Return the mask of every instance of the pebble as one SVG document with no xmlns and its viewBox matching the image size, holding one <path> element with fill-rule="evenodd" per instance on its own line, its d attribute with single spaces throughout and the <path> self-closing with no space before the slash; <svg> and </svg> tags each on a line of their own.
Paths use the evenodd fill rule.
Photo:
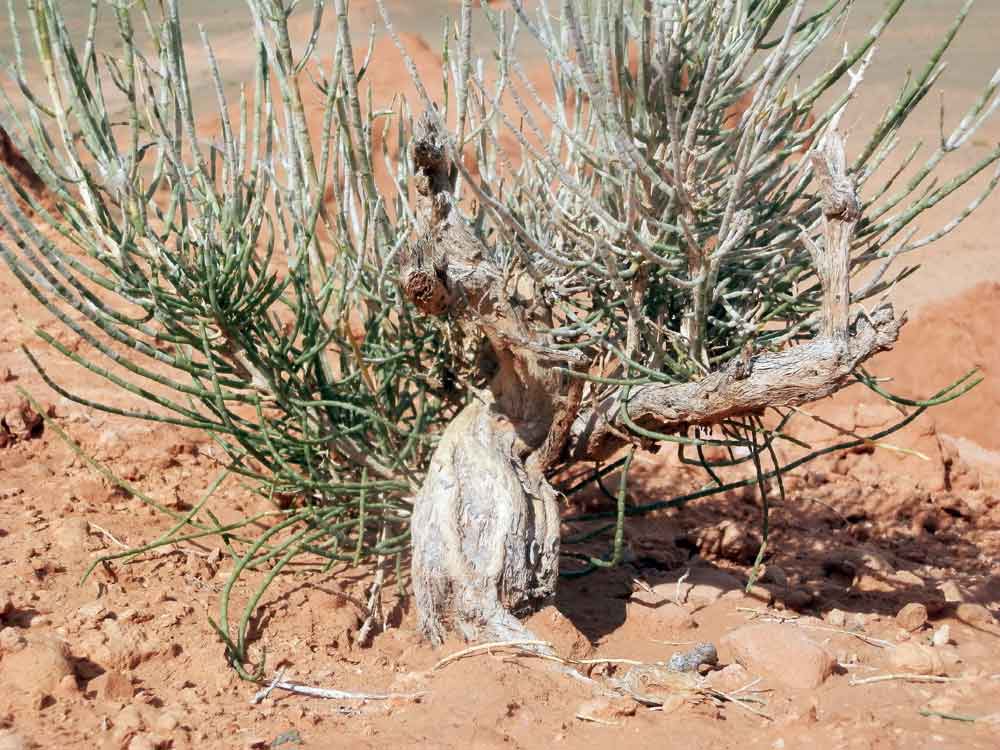
<svg viewBox="0 0 1000 750">
<path fill-rule="evenodd" d="M 54 530 L 53 538 L 57 546 L 66 551 L 86 551 L 89 532 L 89 524 L 85 519 L 78 517 L 69 517 L 62 520 Z"/>
<path fill-rule="evenodd" d="M 59 682 L 54 691 L 55 695 L 60 698 L 66 698 L 71 699 L 79 695 L 79 687 L 75 675 L 70 674 L 64 676 Z"/>
<path fill-rule="evenodd" d="M 928 613 L 925 605 L 916 602 L 912 602 L 907 604 L 896 614 L 895 619 L 898 625 L 908 631 L 915 631 L 920 629 L 926 624 L 928 617 Z"/>
<path fill-rule="evenodd" d="M 17 628 L 11 627 L 0 628 L 0 654 L 11 654 L 21 650 L 27 645 L 27 640 Z"/>
<path fill-rule="evenodd" d="M 952 581 L 945 581 L 938 586 L 939 589 L 945 597 L 945 602 L 952 603 L 963 602 L 965 597 L 957 585 Z"/>
<path fill-rule="evenodd" d="M 157 717 L 155 724 L 155 729 L 161 732 L 172 732 L 179 724 L 179 719 L 172 713 L 166 712 Z"/>
<path fill-rule="evenodd" d="M 955 615 L 958 620 L 973 627 L 984 628 L 995 628 L 997 624 L 996 620 L 989 610 L 985 607 L 979 604 L 969 603 L 961 603 L 956 607 Z"/>
<path fill-rule="evenodd" d="M 635 616 L 652 626 L 658 626 L 668 631 L 678 631 L 696 628 L 696 623 L 690 612 L 685 608 L 671 601 L 664 601 L 660 599 L 654 603 L 656 592 L 651 595 L 647 592 L 640 591 L 633 595 L 633 603 L 629 605 L 629 617 Z M 658 593 L 662 595 L 667 593 L 664 587 Z"/>
<path fill-rule="evenodd" d="M 846 625 L 847 619 L 846 613 L 839 609 L 832 609 L 826 614 L 825 619 L 827 623 L 833 627 L 842 628 Z"/>
<path fill-rule="evenodd" d="M 897 671 L 922 675 L 944 675 L 944 664 L 939 653 L 932 648 L 913 642 L 906 642 L 898 645 L 892 651 L 890 657 L 891 664 Z"/>
<path fill-rule="evenodd" d="M 21 401 L 17 406 L 7 411 L 3 416 L 3 421 L 6 427 L 5 432 L 16 441 L 24 441 L 40 436 L 44 426 L 43 417 L 35 411 L 27 401 Z"/>
<path fill-rule="evenodd" d="M 892 593 L 896 587 L 881 574 L 871 574 L 866 572 L 857 576 L 852 586 L 856 591 L 864 593 Z"/>
<path fill-rule="evenodd" d="M 668 602 L 692 605 L 696 607 L 707 606 L 718 601 L 729 592 L 734 592 L 741 596 L 745 584 L 733 575 L 718 569 L 698 566 L 682 573 L 686 577 L 682 583 L 677 581 L 660 583 L 652 587 L 652 593 L 640 590 L 633 593 L 633 599 L 655 605 Z"/>
<path fill-rule="evenodd" d="M 88 691 L 95 691 L 100 700 L 116 703 L 126 703 L 133 698 L 133 687 L 130 679 L 120 671 L 112 669 L 104 672 L 93 679 L 88 683 Z"/>
<path fill-rule="evenodd" d="M 755 537 L 745 525 L 731 519 L 727 519 L 714 526 L 708 528 L 704 530 L 697 541 L 701 555 L 706 558 L 720 558 L 738 562 L 750 562 L 756 554 L 761 541 Z"/>
<path fill-rule="evenodd" d="M 923 579 L 910 571 L 900 570 L 895 573 L 892 577 L 894 581 L 916 587 L 922 587 L 925 585 Z"/>
<path fill-rule="evenodd" d="M 132 738 L 128 745 L 128 750 L 156 750 L 156 743 L 149 737 L 145 735 L 139 734 L 132 737 Z"/>
<path fill-rule="evenodd" d="M 134 739 L 133 735 L 136 735 L 143 727 L 143 722 L 140 714 L 138 710 L 135 706 L 130 704 L 125 706 L 114 719 L 114 737 L 118 742 L 123 744 L 130 738 Z"/>
<path fill-rule="evenodd" d="M 769 606 L 773 603 L 775 595 L 771 589 L 759 583 L 757 583 L 746 592 L 746 596 L 759 602 L 765 606 Z"/>
<path fill-rule="evenodd" d="M 98 601 L 95 601 L 78 608 L 77 613 L 83 623 L 90 626 L 94 626 L 104 618 L 110 615 L 102 603 Z"/>
<path fill-rule="evenodd" d="M 19 701 L 27 701 L 29 706 L 40 707 L 46 697 L 58 694 L 61 682 L 67 676 L 72 678 L 73 672 L 68 656 L 68 649 L 65 643 L 54 638 L 33 636 L 24 639 L 24 645 L 15 652 L 5 654 L 0 671 L 0 687 L 9 694 L 17 696 Z"/>
<path fill-rule="evenodd" d="M 710 673 L 705 679 L 705 683 L 711 687 L 721 691 L 729 693 L 740 689 L 752 682 L 751 674 L 742 665 L 736 663 L 727 665 L 723 668 Z"/>
<path fill-rule="evenodd" d="M 813 689 L 820 686 L 833 671 L 834 660 L 828 652 L 810 639 L 799 629 L 776 623 L 765 623 L 740 627 L 723 637 L 722 643 L 729 648 L 738 663 L 754 674 L 795 689 Z"/>
<path fill-rule="evenodd" d="M 933 633 L 932 640 L 932 645 L 939 648 L 948 645 L 951 641 L 950 625 L 945 624 L 940 627 Z"/>
</svg>

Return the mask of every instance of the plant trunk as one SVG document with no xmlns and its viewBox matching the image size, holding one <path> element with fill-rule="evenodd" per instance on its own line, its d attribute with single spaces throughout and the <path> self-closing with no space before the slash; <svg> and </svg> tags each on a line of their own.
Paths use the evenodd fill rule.
<svg viewBox="0 0 1000 750">
<path fill-rule="evenodd" d="M 558 569 L 560 526 L 556 493 L 543 476 L 527 467 L 516 449 L 519 441 L 513 424 L 499 411 L 488 391 L 464 408 L 443 434 L 416 502 L 412 522 L 412 580 L 421 631 L 432 642 L 439 645 L 447 630 L 455 630 L 468 640 L 506 640 L 524 638 L 527 634 L 515 616 L 554 595 Z"/>
</svg>

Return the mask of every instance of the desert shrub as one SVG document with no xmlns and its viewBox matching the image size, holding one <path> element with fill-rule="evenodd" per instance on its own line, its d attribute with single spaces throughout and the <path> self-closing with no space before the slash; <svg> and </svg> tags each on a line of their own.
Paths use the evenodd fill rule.
<svg viewBox="0 0 1000 750">
<path fill-rule="evenodd" d="M 807 15 L 804 0 L 601 0 L 480 13 L 495 35 L 492 66 L 473 59 L 471 0 L 446 35 L 444 101 L 432 101 L 418 78 L 419 100 L 378 111 L 364 85 L 368 57 L 358 66 L 344 0 L 333 2 L 335 45 L 323 45 L 325 3 L 316 2 L 306 47 L 296 54 L 288 0 L 249 0 L 257 72 L 234 100 L 204 33 L 200 44 L 215 90 L 215 111 L 196 111 L 177 1 L 94 4 L 83 40 L 73 40 L 55 0 L 9 4 L 16 54 L 12 65 L 23 99 L 5 102 L 3 126 L 46 186 L 44 201 L 4 166 L 0 250 L 15 276 L 87 346 L 82 351 L 38 330 L 60 354 L 136 396 L 132 410 L 91 402 L 65 390 L 30 353 L 51 388 L 92 408 L 203 430 L 225 450 L 232 471 L 278 502 L 264 533 L 245 523 L 222 526 L 198 503 L 158 544 L 224 532 L 237 570 L 269 569 L 238 624 L 229 623 L 227 586 L 218 625 L 233 662 L 247 677 L 246 624 L 268 582 L 302 554 L 352 564 L 377 561 L 379 576 L 413 550 L 413 581 L 422 629 L 434 640 L 451 626 L 474 638 L 518 630 L 510 612 L 552 593 L 560 555 L 582 558 L 574 574 L 621 561 L 623 515 L 667 507 L 781 474 L 819 454 L 815 450 L 782 467 L 773 446 L 794 439 L 793 407 L 860 380 L 909 410 L 900 425 L 971 385 L 966 380 L 922 403 L 891 397 L 862 368 L 864 360 L 893 344 L 903 321 L 885 304 L 853 317 L 850 308 L 885 293 L 913 268 L 895 270 L 894 261 L 952 231 L 994 189 L 999 148 L 969 169 L 943 179 L 943 164 L 996 108 L 997 77 L 930 154 L 897 155 L 898 133 L 941 75 L 941 59 L 972 4 L 966 4 L 923 70 L 908 79 L 866 139 L 852 135 L 849 161 L 837 132 L 882 34 L 904 3 L 893 0 L 872 32 L 807 84 L 797 77 L 855 2 L 835 0 Z M 623 466 L 617 511 L 610 511 L 613 552 L 605 559 L 560 548 L 558 496 L 552 483 L 560 468 L 593 461 L 601 474 Z M 626 508 L 628 466 L 635 448 L 679 442 L 713 482 L 692 495 Z M 994 175 L 949 223 L 921 237 L 916 218 L 992 167 Z M 545 54 L 547 82 L 528 70 L 518 51 L 518 36 L 532 36 Z M 725 485 L 714 470 L 735 464 L 755 468 L 754 476 Z M 116 23 L 120 46 L 98 50 L 96 29 Z M 25 56 L 41 63 L 41 79 L 30 81 Z M 730 458 L 708 460 L 706 445 L 724 448 Z M 407 56 L 380 1 L 386 28 Z M 378 170 L 388 173 L 390 189 L 379 189 Z M 109 93 L 126 104 L 114 113 Z"/>
</svg>

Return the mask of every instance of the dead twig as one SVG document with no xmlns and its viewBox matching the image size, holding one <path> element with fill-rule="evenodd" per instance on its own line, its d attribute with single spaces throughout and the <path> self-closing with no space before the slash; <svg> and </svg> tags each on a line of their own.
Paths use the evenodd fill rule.
<svg viewBox="0 0 1000 750">
<path fill-rule="evenodd" d="M 89 527 L 97 531 L 113 543 L 118 546 L 124 549 L 129 549 L 129 546 L 117 539 L 110 531 L 93 522 L 89 522 Z"/>
<path fill-rule="evenodd" d="M 943 712 L 928 710 L 920 710 L 919 714 L 926 717 L 937 717 L 942 719 L 962 722 L 973 723 L 977 721 L 977 717 L 974 717 Z"/>
<path fill-rule="evenodd" d="M 269 685 L 265 688 L 257 692 L 253 697 L 250 702 L 253 705 L 258 704 L 267 698 L 274 689 L 277 684 L 281 681 L 285 673 L 286 669 L 282 668 L 275 676 Z"/>
<path fill-rule="evenodd" d="M 800 618 L 796 616 L 788 616 L 764 610 L 741 607 L 736 610 L 753 614 L 753 619 L 760 618 L 765 618 L 782 624 L 789 623 L 801 628 L 847 635 L 859 639 L 867 644 L 880 648 L 895 648 L 895 644 L 885 640 L 872 637 L 860 632 L 823 625 L 816 625 L 799 622 Z"/>
<path fill-rule="evenodd" d="M 689 567 L 685 572 L 678 580 L 675 585 L 674 603 L 678 606 L 683 606 L 681 595 L 681 585 L 689 578 L 691 571 Z"/>
<path fill-rule="evenodd" d="M 509 641 L 501 641 L 478 644 L 456 652 L 440 660 L 431 670 L 436 671 L 453 662 L 466 657 L 483 653 L 490 653 L 496 649 L 536 646 L 537 647 L 545 647 L 551 649 L 551 644 L 545 641 L 539 640 L 513 640 Z"/>
<path fill-rule="evenodd" d="M 829 626 L 824 626 L 796 623 L 797 626 L 807 629 L 837 633 L 852 636 L 870 645 L 880 648 L 895 648 L 895 644 L 885 640 L 872 637 L 865 634 L 850 630 L 834 628 Z"/>
<path fill-rule="evenodd" d="M 492 642 L 476 645 L 450 655 L 438 662 L 434 667 L 435 671 L 452 662 L 466 657 L 484 653 L 491 653 L 496 649 L 515 649 L 515 656 L 523 656 L 556 662 L 568 666 L 591 666 L 601 664 L 617 664 L 633 666 L 645 666 L 646 662 L 622 658 L 607 658 L 577 659 L 559 655 L 551 651 L 552 645 L 546 641 L 523 640 L 519 641 Z M 533 646 L 546 648 L 548 651 L 533 650 Z"/>
<path fill-rule="evenodd" d="M 897 680 L 917 682 L 934 683 L 946 683 L 958 681 L 962 678 L 949 677 L 934 675 L 926 675 L 907 673 L 900 673 L 896 674 L 891 674 L 879 675 L 867 678 L 851 679 L 848 684 L 851 686 L 857 686 Z"/>
<path fill-rule="evenodd" d="M 727 693 L 717 689 L 718 688 L 704 687 L 701 689 L 707 694 L 717 699 L 729 702 L 740 708 L 744 709 L 750 713 L 765 719 L 769 721 L 773 721 L 773 717 L 753 707 L 748 703 L 755 702 L 763 702 L 756 699 L 738 696 L 734 693 Z"/>
<path fill-rule="evenodd" d="M 373 700 L 390 700 L 394 699 L 417 700 L 427 693 L 424 691 L 413 693 L 377 693 L 355 692 L 309 686 L 282 680 L 280 673 L 268 686 L 257 692 L 251 700 L 251 704 L 257 704 L 262 701 L 275 689 L 284 690 L 296 694 L 327 699 L 340 700 L 360 700 L 364 701 Z"/>
</svg>

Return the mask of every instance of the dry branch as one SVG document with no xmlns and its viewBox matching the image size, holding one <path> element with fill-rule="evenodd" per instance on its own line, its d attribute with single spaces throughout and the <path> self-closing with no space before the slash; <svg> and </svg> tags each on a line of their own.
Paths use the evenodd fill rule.
<svg viewBox="0 0 1000 750">
<path fill-rule="evenodd" d="M 623 432 L 629 431 L 630 423 L 646 430 L 667 433 L 683 432 L 688 426 L 714 424 L 731 417 L 762 412 L 768 406 L 793 406 L 825 398 L 851 382 L 854 368 L 878 353 L 892 348 L 906 319 L 905 314 L 896 317 L 890 304 L 881 305 L 870 315 L 860 312 L 848 326 L 850 298 L 848 269 L 852 232 L 860 213 L 853 184 L 846 172 L 843 143 L 835 132 L 827 136 L 822 155 L 814 157 L 813 165 L 820 178 L 823 194 L 824 243 L 821 247 L 804 237 L 812 253 L 823 292 L 820 335 L 812 341 L 777 352 L 763 352 L 734 359 L 725 367 L 696 382 L 677 384 L 652 384 L 633 389 L 626 399 L 621 391 L 607 399 L 595 409 L 584 410 L 573 423 L 567 454 L 574 459 L 605 459 L 621 446 Z"/>
</svg>

